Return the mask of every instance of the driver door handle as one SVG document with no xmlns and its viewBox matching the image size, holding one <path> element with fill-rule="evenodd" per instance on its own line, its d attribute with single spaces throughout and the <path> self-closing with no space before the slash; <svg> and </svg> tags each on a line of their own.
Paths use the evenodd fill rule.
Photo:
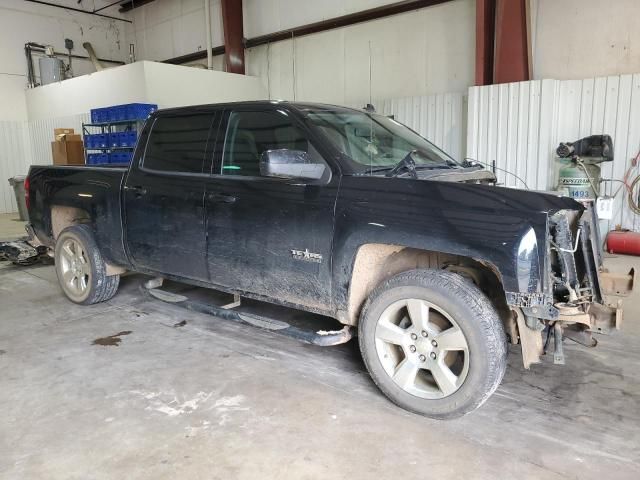
<svg viewBox="0 0 640 480">
<path fill-rule="evenodd" d="M 125 191 L 131 191 L 137 199 L 138 198 L 147 194 L 147 190 L 144 187 L 140 186 L 126 186 L 124 187 Z"/>
<path fill-rule="evenodd" d="M 231 195 L 229 195 L 222 193 L 210 193 L 206 196 L 211 202 L 220 203 L 233 203 L 236 201 L 236 197 Z"/>
</svg>

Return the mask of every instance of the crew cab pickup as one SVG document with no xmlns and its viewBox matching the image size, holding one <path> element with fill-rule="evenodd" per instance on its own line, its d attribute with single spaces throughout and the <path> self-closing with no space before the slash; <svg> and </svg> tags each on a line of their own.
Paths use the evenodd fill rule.
<svg viewBox="0 0 640 480">
<path fill-rule="evenodd" d="M 473 163 L 457 161 L 396 120 L 369 112 L 329 105 L 262 101 L 167 109 L 153 113 L 145 123 L 129 167 L 32 166 L 27 181 L 29 229 L 40 243 L 54 250 L 56 271 L 63 291 L 72 302 L 89 305 L 115 296 L 122 272 L 140 272 L 334 317 L 346 325 L 357 326 L 360 349 L 373 380 L 392 401 L 408 410 L 436 418 L 458 417 L 480 406 L 499 385 L 506 369 L 507 340 L 521 344 L 525 367 L 540 360 L 544 338 L 555 337 L 555 362 L 563 363 L 562 336 L 591 346 L 592 334 L 620 324 L 621 304 L 608 294 L 620 294 L 631 287 L 632 275 L 613 276 L 603 268 L 597 219 L 592 209 L 564 196 L 498 187 L 494 174 Z"/>
</svg>

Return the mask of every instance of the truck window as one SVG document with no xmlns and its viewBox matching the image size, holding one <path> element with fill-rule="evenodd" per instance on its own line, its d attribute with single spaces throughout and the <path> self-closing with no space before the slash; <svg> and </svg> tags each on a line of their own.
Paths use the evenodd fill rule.
<svg viewBox="0 0 640 480">
<path fill-rule="evenodd" d="M 165 117 L 157 118 L 151 130 L 143 162 L 143 168 L 153 170 L 167 172 L 194 173 L 202 173 L 208 139 L 213 118 L 213 114 L 190 115 Z"/>
<path fill-rule="evenodd" d="M 405 126 L 392 119 L 379 115 L 354 110 L 340 109 L 332 110 L 324 108 L 306 110 L 308 120 L 326 135 L 336 148 L 354 161 L 354 167 L 359 171 L 363 172 L 373 167 L 392 167 L 414 150 L 417 154 L 413 158 L 420 165 L 448 165 L 457 163 L 449 155 Z"/>
<path fill-rule="evenodd" d="M 278 111 L 250 112 L 244 111 L 231 112 L 229 118 L 224 147 L 221 174 L 226 175 L 260 176 L 260 169 L 259 165 L 260 157 L 265 150 L 287 149 L 304 151 L 319 156 L 302 132 L 294 126 L 286 113 Z"/>
</svg>

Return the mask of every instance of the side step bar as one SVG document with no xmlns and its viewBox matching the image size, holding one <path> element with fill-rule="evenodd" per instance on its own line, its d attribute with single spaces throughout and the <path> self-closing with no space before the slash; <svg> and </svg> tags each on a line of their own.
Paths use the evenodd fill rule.
<svg viewBox="0 0 640 480">
<path fill-rule="evenodd" d="M 345 326 L 341 330 L 329 331 L 320 330 L 316 331 L 302 329 L 279 320 L 259 315 L 238 312 L 232 309 L 240 305 L 240 297 L 234 294 L 234 302 L 223 306 L 219 306 L 190 299 L 186 296 L 166 291 L 159 288 L 147 288 L 141 285 L 141 290 L 155 299 L 197 312 L 212 315 L 224 319 L 253 326 L 279 334 L 293 338 L 304 343 L 320 346 L 333 346 L 348 342 L 353 336 L 353 327 Z"/>
</svg>

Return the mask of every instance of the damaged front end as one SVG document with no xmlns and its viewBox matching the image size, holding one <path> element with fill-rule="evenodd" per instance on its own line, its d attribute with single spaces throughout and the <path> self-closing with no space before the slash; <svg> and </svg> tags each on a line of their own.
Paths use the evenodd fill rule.
<svg viewBox="0 0 640 480">
<path fill-rule="evenodd" d="M 594 333 L 607 334 L 613 329 L 620 329 L 623 317 L 622 298 L 628 296 L 633 289 L 635 273 L 632 268 L 627 274 L 610 273 L 603 265 L 601 241 L 596 213 L 589 205 L 584 211 L 562 210 L 550 215 L 548 220 L 546 252 L 544 266 L 545 287 L 543 292 L 534 297 L 529 296 L 526 300 L 513 298 L 509 303 L 519 308 L 514 308 L 520 341 L 522 345 L 525 368 L 539 361 L 552 336 L 554 340 L 554 363 L 564 364 L 563 336 L 590 348 L 598 343 L 593 337 Z"/>
</svg>

